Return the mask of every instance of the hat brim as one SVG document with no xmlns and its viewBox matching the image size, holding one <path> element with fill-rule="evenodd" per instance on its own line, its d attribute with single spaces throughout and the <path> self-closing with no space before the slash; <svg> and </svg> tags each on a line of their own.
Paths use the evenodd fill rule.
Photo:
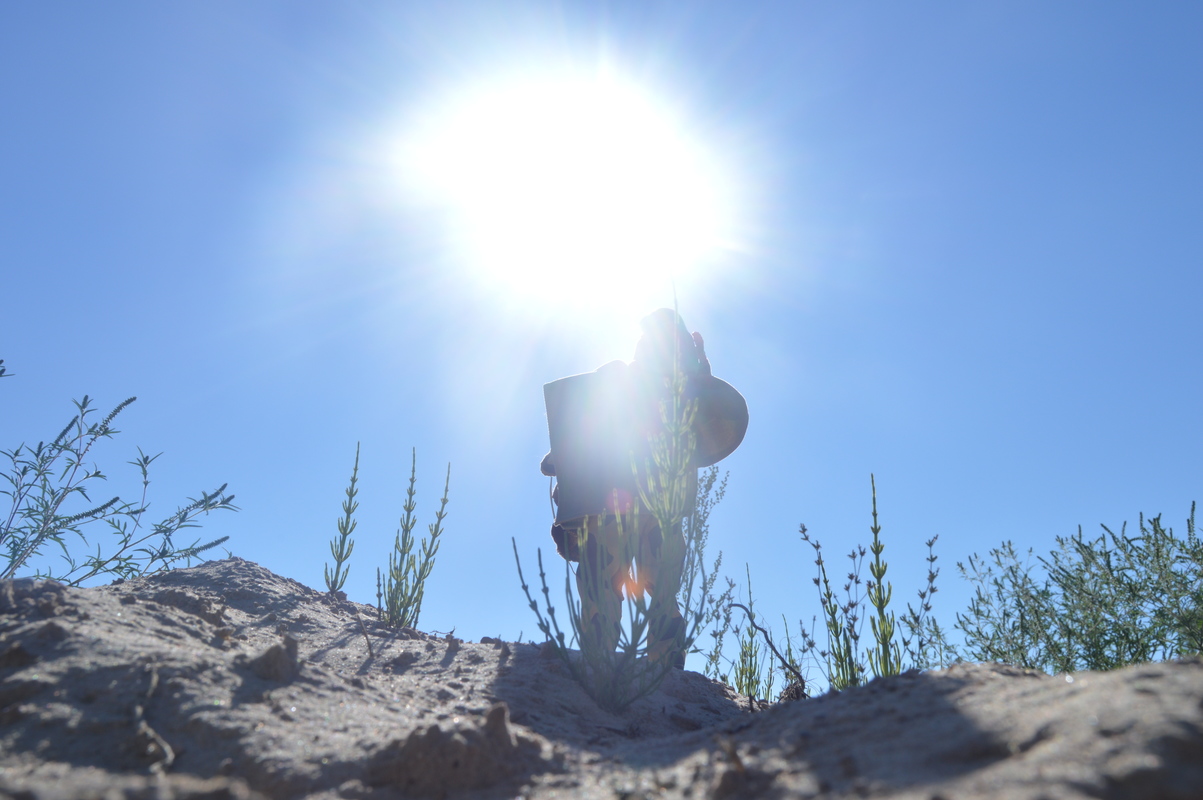
<svg viewBox="0 0 1203 800">
<path fill-rule="evenodd" d="M 697 442 L 694 460 L 698 468 L 710 466 L 727 457 L 739 447 L 746 433 L 749 417 L 746 400 L 732 385 L 712 376 L 698 376 L 691 387 L 698 402 L 698 408 L 695 423 Z"/>
</svg>

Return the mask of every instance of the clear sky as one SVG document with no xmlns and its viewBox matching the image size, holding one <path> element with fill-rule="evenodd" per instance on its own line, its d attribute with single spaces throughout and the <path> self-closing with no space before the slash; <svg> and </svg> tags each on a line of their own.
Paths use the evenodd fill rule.
<svg viewBox="0 0 1203 800">
<path fill-rule="evenodd" d="M 935 613 L 948 626 L 970 595 L 953 564 L 1007 540 L 1046 551 L 1057 536 L 1161 513 L 1178 531 L 1203 488 L 1199 298 L 1203 287 L 1203 6 L 1186 3 L 553 3 L 288 2 L 6 3 L 0 6 L 0 353 L 13 377 L 0 381 L 0 448 L 54 437 L 84 393 L 106 408 L 138 395 L 98 457 L 116 492 L 135 496 L 134 448 L 163 453 L 152 474 L 152 512 L 165 517 L 183 498 L 228 482 L 242 511 L 209 517 L 201 535 L 229 535 L 231 552 L 319 590 L 357 442 L 362 442 L 359 522 L 347 593 L 374 604 L 376 567 L 385 565 L 401 512 L 411 447 L 417 447 L 420 528 L 432 519 L 447 462 L 452 463 L 448 528 L 427 592 L 420 627 L 470 637 L 537 637 L 511 558 L 512 535 L 532 570 L 536 547 L 550 551 L 542 384 L 634 353 L 634 320 L 677 297 L 687 325 L 704 333 L 714 371 L 746 396 L 752 419 L 744 445 L 720 465 L 730 473 L 728 497 L 713 516 L 711 548 L 740 581 L 749 564 L 760 611 L 795 621 L 818 613 L 812 552 L 796 535 L 803 521 L 833 562 L 870 534 L 870 473 L 874 474 L 895 598 L 909 601 L 923 581 L 924 540 L 938 534 L 941 578 Z M 571 191 L 597 184 L 609 192 L 598 209 Z M 571 214 L 622 222 L 600 234 Z M 593 100 L 598 85 L 618 86 L 617 98 Z M 616 133 L 599 142 L 589 132 L 613 122 Z M 604 149 L 627 136 L 629 158 Z"/>
</svg>

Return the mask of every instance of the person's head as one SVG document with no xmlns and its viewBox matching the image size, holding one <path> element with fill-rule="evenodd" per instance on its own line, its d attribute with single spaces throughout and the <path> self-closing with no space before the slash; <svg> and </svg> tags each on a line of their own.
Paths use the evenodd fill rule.
<svg viewBox="0 0 1203 800">
<path fill-rule="evenodd" d="M 694 342 L 680 316 L 672 309 L 661 307 L 641 320 L 642 336 L 636 346 L 635 362 L 648 369 L 664 373 L 672 372 L 674 354 L 678 359 L 677 364 L 682 372 L 688 374 L 698 371 L 699 363 Z"/>
</svg>

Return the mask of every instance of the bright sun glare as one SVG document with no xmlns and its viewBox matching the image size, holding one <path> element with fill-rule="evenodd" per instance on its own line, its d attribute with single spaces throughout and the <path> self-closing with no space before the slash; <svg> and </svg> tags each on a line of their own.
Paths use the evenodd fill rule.
<svg viewBox="0 0 1203 800">
<path fill-rule="evenodd" d="M 633 86 L 607 74 L 549 80 L 516 80 L 456 96 L 426 118 L 426 124 L 406 139 L 404 165 L 407 179 L 422 194 L 450 210 L 454 247 L 477 278 L 509 293 L 511 298 L 576 306 L 621 303 L 671 302 L 671 280 L 698 269 L 724 245 L 732 222 L 714 160 L 669 109 Z"/>
</svg>

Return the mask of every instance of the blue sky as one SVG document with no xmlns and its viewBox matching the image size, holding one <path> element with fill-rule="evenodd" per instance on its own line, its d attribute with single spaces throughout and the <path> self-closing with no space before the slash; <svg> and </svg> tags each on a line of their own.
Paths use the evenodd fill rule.
<svg viewBox="0 0 1203 800">
<path fill-rule="evenodd" d="M 421 627 L 467 637 L 536 635 L 511 562 L 511 535 L 532 567 L 536 547 L 550 548 L 547 485 L 537 466 L 548 445 L 541 385 L 633 353 L 630 319 L 673 301 L 668 285 L 582 309 L 577 283 L 530 297 L 485 285 L 456 258 L 443 210 L 396 195 L 388 145 L 442 98 L 510 73 L 545 75 L 608 64 L 663 103 L 729 174 L 739 236 L 675 285 L 685 322 L 704 333 L 715 372 L 746 395 L 752 419 L 744 445 L 720 466 L 731 474 L 727 499 L 713 515 L 711 547 L 736 579 L 750 566 L 760 610 L 806 621 L 818 612 L 811 551 L 796 536 L 803 521 L 832 560 L 869 537 L 869 475 L 874 473 L 895 598 L 910 600 L 923 581 L 924 541 L 937 534 L 942 575 L 935 613 L 948 626 L 970 596 L 953 563 L 1006 541 L 1047 551 L 1055 536 L 1159 513 L 1178 530 L 1203 491 L 1199 298 L 1203 285 L 1203 49 L 1203 11 L 1191 4 L 981 3 L 177 3 L 4 4 L 0 14 L 0 355 L 13 377 L 0 382 L 0 448 L 54 436 L 84 393 L 106 408 L 137 394 L 116 438 L 97 454 L 116 491 L 134 496 L 134 447 L 164 453 L 152 474 L 152 509 L 165 515 L 183 498 L 228 481 L 242 511 L 210 517 L 202 534 L 230 535 L 230 551 L 318 589 L 357 442 L 362 442 L 359 519 L 348 594 L 375 603 L 374 575 L 392 547 L 413 447 L 417 447 L 421 527 L 431 520 L 448 461 L 452 471 L 447 533 L 426 596 Z"/>
</svg>

